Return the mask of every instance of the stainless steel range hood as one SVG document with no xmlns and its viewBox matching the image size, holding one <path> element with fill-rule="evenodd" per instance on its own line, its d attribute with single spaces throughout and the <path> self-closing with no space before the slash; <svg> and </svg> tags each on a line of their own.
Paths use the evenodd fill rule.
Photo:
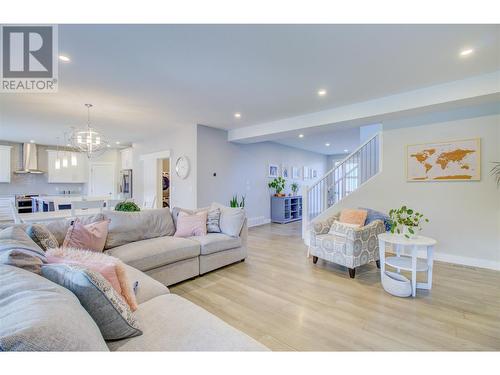
<svg viewBox="0 0 500 375">
<path fill-rule="evenodd" d="M 41 174 L 45 172 L 38 169 L 37 148 L 37 144 L 28 143 L 24 143 L 23 145 L 21 159 L 22 163 L 20 169 L 13 172 L 16 174 Z"/>
</svg>

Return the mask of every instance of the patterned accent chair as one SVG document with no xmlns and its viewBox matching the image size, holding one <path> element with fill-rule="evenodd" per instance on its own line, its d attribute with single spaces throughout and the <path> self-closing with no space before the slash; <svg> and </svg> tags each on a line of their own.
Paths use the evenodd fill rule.
<svg viewBox="0 0 500 375">
<path fill-rule="evenodd" d="M 358 228 L 354 228 L 344 225 L 338 221 L 340 213 L 337 214 L 322 221 L 316 221 L 312 223 L 312 227 L 310 231 L 310 241 L 309 252 L 313 257 L 313 263 L 316 264 L 319 258 L 331 262 L 347 267 L 351 278 L 355 278 L 355 271 L 357 267 L 375 261 L 379 269 L 380 267 L 379 257 L 378 234 L 386 232 L 383 220 L 376 220 L 365 226 Z"/>
</svg>

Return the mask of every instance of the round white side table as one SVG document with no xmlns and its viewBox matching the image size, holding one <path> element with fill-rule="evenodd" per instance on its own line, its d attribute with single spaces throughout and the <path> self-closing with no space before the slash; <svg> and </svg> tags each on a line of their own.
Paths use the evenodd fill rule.
<svg viewBox="0 0 500 375">
<path fill-rule="evenodd" d="M 385 266 L 388 265 L 396 269 L 398 273 L 402 270 L 411 271 L 412 275 L 412 296 L 415 297 L 417 288 L 430 290 L 432 286 L 433 254 L 434 248 L 437 241 L 431 238 L 422 236 L 418 236 L 414 238 L 408 239 L 402 235 L 397 235 L 389 233 L 383 233 L 378 235 L 379 245 L 380 267 L 381 276 L 385 273 Z M 393 244 L 396 251 L 396 256 L 385 257 L 385 248 L 388 243 Z M 427 282 L 421 282 L 417 283 L 416 278 L 417 272 L 427 272 Z M 427 253 L 427 259 L 418 259 L 418 253 L 419 249 L 426 249 Z M 411 256 L 400 255 L 405 248 L 411 248 Z"/>
</svg>

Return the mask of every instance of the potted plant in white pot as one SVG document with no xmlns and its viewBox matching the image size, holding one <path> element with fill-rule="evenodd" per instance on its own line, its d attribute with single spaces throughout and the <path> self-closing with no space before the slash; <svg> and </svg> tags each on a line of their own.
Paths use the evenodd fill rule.
<svg viewBox="0 0 500 375">
<path fill-rule="evenodd" d="M 400 207 L 402 208 L 396 209 L 391 209 L 389 213 L 391 224 L 390 233 L 402 235 L 408 239 L 417 237 L 422 228 L 424 222 L 428 223 L 429 219 L 424 217 L 424 215 L 412 209 L 405 206 Z"/>
<path fill-rule="evenodd" d="M 295 182 L 291 184 L 291 189 L 294 197 L 295 195 L 296 197 L 299 187 L 299 185 Z"/>
</svg>

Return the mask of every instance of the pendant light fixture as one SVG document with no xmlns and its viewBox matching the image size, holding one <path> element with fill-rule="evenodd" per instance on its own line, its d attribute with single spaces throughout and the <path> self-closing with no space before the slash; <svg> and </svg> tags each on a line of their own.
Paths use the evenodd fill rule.
<svg viewBox="0 0 500 375">
<path fill-rule="evenodd" d="M 62 159 L 62 166 L 63 168 L 67 168 L 68 166 L 68 160 L 67 153 L 68 152 L 64 151 Z"/>
<path fill-rule="evenodd" d="M 57 138 L 56 154 L 55 165 L 55 169 L 58 170 L 61 168 L 61 161 L 59 155 L 59 138 Z"/>
<path fill-rule="evenodd" d="M 94 106 L 91 104 L 85 104 L 87 111 L 87 126 L 85 129 L 75 130 L 72 134 L 70 139 L 73 147 L 81 151 L 86 153 L 88 158 L 96 157 L 101 154 L 105 151 L 108 144 L 100 133 L 94 128 L 90 127 L 90 109 Z"/>
</svg>

